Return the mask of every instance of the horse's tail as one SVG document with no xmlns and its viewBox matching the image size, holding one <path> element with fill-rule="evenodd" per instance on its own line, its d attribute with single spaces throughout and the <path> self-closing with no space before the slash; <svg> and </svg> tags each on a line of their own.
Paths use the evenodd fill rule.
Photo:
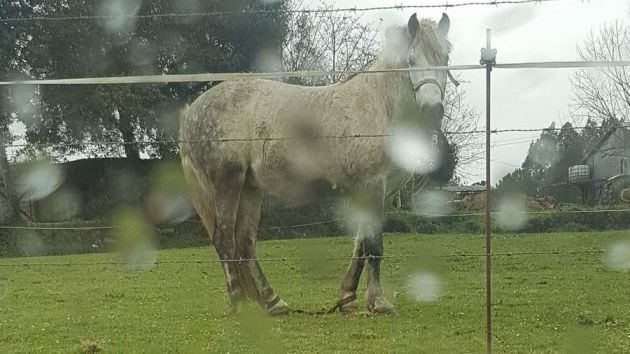
<svg viewBox="0 0 630 354">
<path fill-rule="evenodd" d="M 216 221 L 216 210 L 214 200 L 214 187 L 209 179 L 203 177 L 195 165 L 192 158 L 190 148 L 193 143 L 184 141 L 183 123 L 180 127 L 180 155 L 185 179 L 187 182 L 190 196 L 195 207 L 206 229 L 212 242 L 215 233 Z M 185 112 L 182 116 L 182 122 L 186 119 Z"/>
</svg>

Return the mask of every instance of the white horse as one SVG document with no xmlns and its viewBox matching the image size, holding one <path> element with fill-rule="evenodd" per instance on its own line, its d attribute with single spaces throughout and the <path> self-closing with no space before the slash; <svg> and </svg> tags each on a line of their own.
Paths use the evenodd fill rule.
<svg viewBox="0 0 630 354">
<path fill-rule="evenodd" d="M 222 262 L 232 307 L 247 297 L 255 299 L 272 315 L 288 312 L 288 306 L 269 285 L 256 258 L 256 238 L 263 197 L 267 193 L 281 197 L 298 198 L 312 180 L 324 179 L 348 192 L 352 200 L 373 216 L 360 225 L 353 257 L 341 285 L 338 304 L 341 311 L 350 312 L 356 308 L 356 292 L 361 273 L 367 261 L 368 269 L 366 307 L 374 313 L 391 313 L 394 306 L 383 296 L 380 283 L 380 265 L 383 254 L 382 230 L 384 199 L 389 192 L 398 189 L 410 173 L 396 168 L 389 156 L 386 137 L 392 126 L 400 124 L 429 131 L 440 130 L 443 113 L 443 101 L 447 75 L 444 71 L 402 71 L 398 72 L 359 74 L 343 82 L 325 87 L 305 87 L 265 80 L 224 82 L 207 91 L 188 107 L 182 116 L 180 128 L 182 164 L 195 206 Z M 447 65 L 451 46 L 447 39 L 450 22 L 445 13 L 438 24 L 428 19 L 418 20 L 415 14 L 409 19 L 407 26 L 390 31 L 382 53 L 371 69 L 398 69 Z"/>
</svg>

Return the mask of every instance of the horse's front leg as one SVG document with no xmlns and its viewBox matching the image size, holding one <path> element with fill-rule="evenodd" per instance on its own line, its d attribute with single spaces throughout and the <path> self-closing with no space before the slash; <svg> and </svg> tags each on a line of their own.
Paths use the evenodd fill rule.
<svg viewBox="0 0 630 354">
<path fill-rule="evenodd" d="M 393 313 L 394 309 L 393 305 L 383 296 L 380 281 L 380 266 L 383 255 L 383 238 L 382 229 L 380 228 L 377 230 L 373 230 L 371 235 L 364 237 L 365 250 L 368 266 L 368 282 L 366 296 L 366 305 L 369 311 L 376 313 L 381 313 L 386 314 Z"/>
<path fill-rule="evenodd" d="M 353 257 L 351 261 L 345 276 L 341 284 L 340 291 L 339 305 L 340 312 L 347 313 L 353 312 L 356 308 L 356 293 L 362 271 L 365 265 L 365 261 L 364 244 L 363 239 L 360 234 L 359 234 L 355 240 L 355 248 L 353 253 Z"/>
<path fill-rule="evenodd" d="M 367 261 L 368 265 L 368 284 L 366 298 L 366 306 L 371 312 L 380 313 L 393 313 L 393 306 L 383 297 L 380 282 L 380 264 L 383 253 L 383 240 L 382 229 L 384 214 L 384 189 L 385 185 L 382 181 L 378 180 L 368 186 L 363 190 L 370 191 L 355 195 L 353 203 L 366 217 L 362 217 L 358 230 L 353 257 L 340 289 L 340 311 L 345 312 L 353 311 L 356 307 L 356 292 L 362 271 Z"/>
</svg>

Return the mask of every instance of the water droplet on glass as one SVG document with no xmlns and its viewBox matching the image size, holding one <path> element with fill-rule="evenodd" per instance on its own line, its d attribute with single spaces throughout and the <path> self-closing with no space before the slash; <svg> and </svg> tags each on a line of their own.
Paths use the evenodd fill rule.
<svg viewBox="0 0 630 354">
<path fill-rule="evenodd" d="M 182 171 L 177 164 L 167 163 L 161 163 L 151 175 L 151 192 L 148 201 L 148 209 L 151 217 L 156 223 L 163 224 L 172 224 L 182 222 L 190 218 L 195 215 L 195 210 L 188 196 L 188 192 Z"/>
<path fill-rule="evenodd" d="M 557 144 L 554 138 L 547 135 L 543 135 L 537 143 L 533 146 L 534 150 L 532 156 L 535 163 L 542 166 L 550 166 L 554 164 L 558 161 L 559 157 L 559 149 Z"/>
<path fill-rule="evenodd" d="M 25 170 L 18 172 L 19 177 L 16 183 L 16 190 L 19 194 L 24 196 L 23 200 L 39 200 L 48 196 L 57 190 L 62 184 L 65 176 L 61 168 L 57 165 L 42 162 L 40 163 L 36 163 L 25 168 Z"/>
<path fill-rule="evenodd" d="M 389 155 L 394 163 L 399 167 L 404 169 L 409 172 L 420 174 L 425 174 L 434 171 L 439 165 L 439 155 L 433 138 L 425 133 L 418 130 L 410 129 L 396 128 L 391 131 L 387 139 Z"/>
<path fill-rule="evenodd" d="M 20 233 L 17 242 L 17 246 L 19 250 L 21 255 L 26 256 L 39 256 L 46 255 L 47 253 L 46 245 L 38 235 L 32 232 L 23 232 L 25 233 Z"/>
<path fill-rule="evenodd" d="M 263 72 L 271 72 L 280 71 L 282 68 L 281 54 L 279 50 L 275 49 L 264 49 L 259 51 L 255 58 L 254 62 L 254 66 L 256 71 Z"/>
<path fill-rule="evenodd" d="M 619 241 L 609 247 L 604 257 L 604 260 L 608 267 L 614 270 L 619 271 L 630 271 L 630 241 Z"/>
<path fill-rule="evenodd" d="M 368 236 L 373 235 L 380 230 L 381 225 L 379 221 L 380 217 L 372 210 L 368 206 L 364 206 L 360 204 L 342 203 L 337 207 L 337 213 L 347 231 L 352 234 L 359 234 L 363 236 Z"/>
<path fill-rule="evenodd" d="M 195 215 L 195 210 L 187 195 L 183 194 L 179 194 L 171 195 L 163 193 L 157 193 L 152 196 L 151 201 L 152 216 L 156 222 L 163 224 L 176 224 L 187 220 Z"/>
<path fill-rule="evenodd" d="M 44 200 L 39 202 L 38 206 L 38 210 L 41 220 L 56 221 L 70 220 L 79 214 L 82 208 L 81 199 L 76 191 L 62 187 L 54 193 Z"/>
<path fill-rule="evenodd" d="M 452 207 L 449 203 L 450 199 L 450 193 L 443 191 L 428 191 L 426 192 L 418 193 L 414 198 L 414 209 L 418 214 L 430 217 L 452 214 Z"/>
<path fill-rule="evenodd" d="M 408 282 L 408 294 L 418 301 L 425 302 L 437 300 L 441 294 L 442 290 L 440 279 L 435 274 L 427 272 L 418 272 L 410 275 Z"/>
<path fill-rule="evenodd" d="M 126 207 L 119 210 L 114 216 L 112 220 L 113 225 L 116 227 L 113 231 L 113 237 L 116 243 L 116 247 L 123 262 L 126 263 L 131 270 L 144 270 L 150 268 L 155 264 L 156 258 L 156 247 L 152 225 L 148 223 L 144 215 L 139 211 L 130 207 Z"/>
<path fill-rule="evenodd" d="M 14 113 L 18 115 L 21 121 L 28 127 L 36 127 L 40 123 L 39 106 L 40 106 L 39 97 L 37 86 L 33 85 L 16 85 L 11 87 L 10 97 L 6 98 L 8 104 L 7 105 Z"/>
<path fill-rule="evenodd" d="M 155 72 L 155 67 L 154 63 L 156 58 L 156 50 L 151 44 L 146 41 L 134 41 L 130 46 L 130 59 L 133 64 L 136 68 L 140 74 L 151 74 Z"/>
<path fill-rule="evenodd" d="M 497 203 L 497 209 L 496 220 L 499 225 L 507 230 L 516 231 L 522 228 L 527 221 L 527 209 L 524 196 L 520 195 L 512 195 L 501 198 Z"/>
<path fill-rule="evenodd" d="M 137 13 L 141 5 L 141 0 L 103 0 L 97 8 L 97 15 L 105 17 L 100 21 L 100 25 L 117 39 L 119 43 L 124 43 L 130 40 L 136 25 L 136 20 L 134 17 Z"/>
</svg>

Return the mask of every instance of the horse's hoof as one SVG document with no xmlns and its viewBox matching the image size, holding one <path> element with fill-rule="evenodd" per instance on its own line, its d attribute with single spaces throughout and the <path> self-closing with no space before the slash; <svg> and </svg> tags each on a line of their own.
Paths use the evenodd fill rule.
<svg viewBox="0 0 630 354">
<path fill-rule="evenodd" d="M 357 304 L 356 301 L 352 301 L 340 306 L 339 309 L 340 313 L 347 314 L 353 313 L 357 308 Z"/>
<path fill-rule="evenodd" d="M 394 314 L 394 307 L 389 301 L 382 297 L 377 297 L 372 301 L 368 301 L 367 307 L 370 312 L 377 314 Z"/>
<path fill-rule="evenodd" d="M 279 300 L 279 301 L 267 310 L 268 314 L 274 316 L 285 315 L 289 313 L 289 308 L 287 304 L 287 303 L 282 300 Z"/>
</svg>

